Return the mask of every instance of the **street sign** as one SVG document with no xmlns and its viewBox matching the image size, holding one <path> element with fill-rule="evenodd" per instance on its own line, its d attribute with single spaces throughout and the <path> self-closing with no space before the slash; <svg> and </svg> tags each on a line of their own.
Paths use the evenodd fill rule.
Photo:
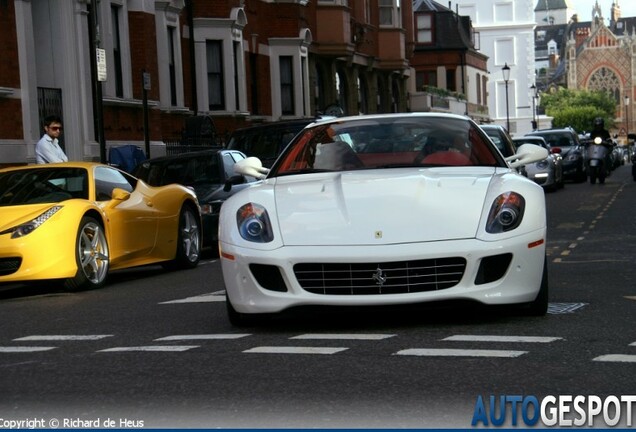
<svg viewBox="0 0 636 432">
<path fill-rule="evenodd" d="M 102 82 L 107 80 L 106 52 L 105 49 L 97 48 L 96 47 L 97 67 L 97 77 L 98 81 Z"/>
<path fill-rule="evenodd" d="M 151 77 L 150 73 L 144 72 L 143 75 L 143 86 L 144 90 L 150 90 L 151 88 Z"/>
</svg>

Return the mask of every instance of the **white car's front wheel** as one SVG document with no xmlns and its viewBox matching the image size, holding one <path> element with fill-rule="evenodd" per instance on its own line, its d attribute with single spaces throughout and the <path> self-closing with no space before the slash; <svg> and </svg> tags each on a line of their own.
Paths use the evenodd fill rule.
<svg viewBox="0 0 636 432">
<path fill-rule="evenodd" d="M 248 314 L 237 312 L 234 308 L 226 292 L 226 307 L 229 321 L 233 326 L 240 327 L 251 326 L 257 324 L 257 316 L 254 314 Z"/>
<path fill-rule="evenodd" d="M 544 260 L 544 264 L 541 283 L 539 291 L 535 300 L 526 305 L 526 311 L 528 315 L 535 316 L 543 316 L 547 313 L 548 307 L 548 291 L 549 293 L 548 282 L 547 257 Z"/>
</svg>

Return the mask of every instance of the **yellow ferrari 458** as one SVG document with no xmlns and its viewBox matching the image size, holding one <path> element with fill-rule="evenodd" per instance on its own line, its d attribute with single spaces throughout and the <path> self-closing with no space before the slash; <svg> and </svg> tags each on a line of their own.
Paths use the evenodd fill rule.
<svg viewBox="0 0 636 432">
<path fill-rule="evenodd" d="M 0 170 L 0 282 L 22 282 L 42 280 L 62 280 L 68 290 L 75 290 L 95 288 L 104 284 L 109 271 L 154 263 L 176 268 L 195 268 L 200 260 L 201 230 L 201 216 L 195 193 L 186 187 L 174 184 L 158 187 L 152 187 L 126 173 L 108 165 L 84 162 L 63 163 L 17 167 Z"/>
</svg>

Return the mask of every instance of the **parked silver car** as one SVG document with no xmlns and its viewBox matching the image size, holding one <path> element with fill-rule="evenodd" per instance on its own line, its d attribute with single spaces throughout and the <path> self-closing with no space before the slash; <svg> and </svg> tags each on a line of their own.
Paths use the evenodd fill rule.
<svg viewBox="0 0 636 432">
<path fill-rule="evenodd" d="M 522 136 L 513 138 L 514 143 L 518 147 L 523 144 L 532 144 L 540 146 L 548 150 L 549 154 L 546 159 L 530 164 L 526 165 L 526 171 L 528 178 L 534 181 L 538 184 L 544 187 L 544 189 L 552 191 L 564 187 L 563 168 L 563 159 L 561 155 L 561 149 L 558 147 L 553 147 L 548 144 L 543 137 L 537 136 Z"/>
<path fill-rule="evenodd" d="M 576 182 L 585 182 L 587 178 L 585 147 L 579 140 L 578 135 L 575 130 L 569 127 L 559 128 L 536 130 L 525 135 L 528 136 L 539 136 L 544 138 L 549 145 L 560 148 L 563 159 L 563 171 L 565 179 L 570 179 Z"/>
</svg>

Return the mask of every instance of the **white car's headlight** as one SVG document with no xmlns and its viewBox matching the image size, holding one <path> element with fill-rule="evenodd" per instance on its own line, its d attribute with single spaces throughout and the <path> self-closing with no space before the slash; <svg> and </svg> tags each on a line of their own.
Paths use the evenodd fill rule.
<svg viewBox="0 0 636 432">
<path fill-rule="evenodd" d="M 49 209 L 35 218 L 30 221 L 21 224 L 4 231 L 0 234 L 5 234 L 11 232 L 11 238 L 17 238 L 25 236 L 32 232 L 40 226 L 56 213 L 63 207 L 61 206 L 54 206 Z"/>
<path fill-rule="evenodd" d="M 237 224 L 241 237 L 248 241 L 262 243 L 267 243 L 272 241 L 274 237 L 270 220 L 266 209 L 261 205 L 253 203 L 248 203 L 239 208 L 237 212 Z"/>
<path fill-rule="evenodd" d="M 525 207 L 525 200 L 520 194 L 513 192 L 507 192 L 498 196 L 494 201 L 489 212 L 486 228 L 487 233 L 500 233 L 512 230 L 519 226 L 523 218 Z"/>
</svg>

